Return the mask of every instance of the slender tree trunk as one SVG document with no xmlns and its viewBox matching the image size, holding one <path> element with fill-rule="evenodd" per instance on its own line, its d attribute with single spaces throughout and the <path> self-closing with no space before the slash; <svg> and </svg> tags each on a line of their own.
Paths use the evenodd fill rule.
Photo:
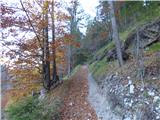
<svg viewBox="0 0 160 120">
<path fill-rule="evenodd" d="M 50 89 L 51 85 L 50 84 L 50 60 L 49 59 L 50 55 L 48 54 L 50 54 L 49 50 L 49 46 L 48 33 L 48 3 L 49 5 L 48 1 L 46 1 L 47 7 L 46 5 L 45 14 L 45 22 L 47 22 L 47 25 L 44 30 L 44 57 L 45 71 L 45 80 L 47 87 L 47 89 Z"/>
<path fill-rule="evenodd" d="M 136 56 L 137 66 L 138 72 L 137 76 L 138 74 L 138 80 L 139 78 L 142 82 L 142 89 L 144 89 L 144 66 L 143 53 L 142 42 L 140 40 L 139 35 L 139 31 L 137 31 L 137 37 L 136 41 L 137 39 L 136 44 Z"/>
<path fill-rule="evenodd" d="M 124 30 L 127 26 L 127 14 L 126 7 L 126 3 L 124 3 L 125 5 L 125 9 L 124 7 L 125 11 L 125 14 L 124 19 L 125 17 L 124 24 Z"/>
<path fill-rule="evenodd" d="M 45 68 L 45 62 L 44 49 L 44 45 L 45 37 L 44 39 L 45 34 L 44 33 L 45 33 L 43 28 L 43 33 L 42 32 L 43 37 L 42 42 L 42 77 L 44 81 L 43 84 L 45 83 L 45 75 L 46 77 L 45 73 L 46 75 Z M 44 14 L 43 16 L 43 21 L 44 19 Z M 45 88 L 45 85 L 44 86 Z"/>
<path fill-rule="evenodd" d="M 112 1 L 108 1 L 108 2 L 110 6 L 111 20 L 112 26 L 113 38 L 115 42 L 117 55 L 120 67 L 123 65 L 122 53 L 121 49 L 121 45 L 119 37 L 117 25 L 114 11 L 113 2 Z"/>
<path fill-rule="evenodd" d="M 55 48 L 54 43 L 55 45 L 55 31 L 54 18 L 54 0 L 52 0 L 52 18 L 51 16 L 52 20 L 52 45 L 53 43 L 52 49 L 53 63 L 53 67 L 52 65 L 53 69 L 52 78 L 54 82 L 58 81 L 56 79 L 57 74 L 56 65 L 56 61 Z"/>
<path fill-rule="evenodd" d="M 70 23 L 71 21 L 70 30 L 70 34 L 73 36 L 75 36 L 75 33 L 77 29 L 77 17 L 76 19 L 77 13 L 77 4 L 78 6 L 77 1 L 75 1 L 73 5 L 73 7 L 70 11 L 69 9 L 69 12 L 71 16 L 71 20 Z M 70 44 L 69 43 L 68 50 L 68 76 L 72 75 L 71 74 L 71 71 L 74 66 L 73 67 L 73 63 L 72 54 L 73 50 Z"/>
<path fill-rule="evenodd" d="M 67 69 L 68 73 L 68 76 L 72 75 L 71 74 L 71 59 L 72 55 L 71 44 L 69 43 L 67 56 L 68 58 L 68 71 Z M 71 21 L 70 30 L 70 34 L 73 35 L 74 23 L 74 18 L 73 11 L 69 11 L 71 15 Z"/>
<path fill-rule="evenodd" d="M 71 74 L 71 45 L 68 46 L 68 51 L 67 55 L 68 59 L 68 68 L 67 73 L 68 71 L 68 76 L 72 75 Z"/>
</svg>

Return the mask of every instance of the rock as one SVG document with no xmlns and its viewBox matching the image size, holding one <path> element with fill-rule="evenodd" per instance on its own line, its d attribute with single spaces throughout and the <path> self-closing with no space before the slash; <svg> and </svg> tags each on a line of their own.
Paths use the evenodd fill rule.
<svg viewBox="0 0 160 120">
<path fill-rule="evenodd" d="M 111 104 L 111 108 L 114 112 L 122 117 L 123 115 L 123 119 L 120 120 L 160 120 L 160 102 L 159 89 L 157 84 L 146 84 L 143 88 L 141 84 L 137 84 L 137 81 L 133 81 L 134 77 L 132 79 L 129 74 L 126 78 L 126 74 L 125 76 L 121 76 L 121 74 L 116 74 L 116 70 L 114 75 L 112 72 L 111 74 L 107 74 L 107 76 L 104 81 L 101 82 L 100 85 L 103 85 L 102 91 L 101 92 L 105 94 L 105 96 L 110 103 Z M 156 76 L 152 76 L 150 80 L 155 79 Z"/>
<path fill-rule="evenodd" d="M 46 95 L 46 90 L 45 89 L 41 89 L 40 92 L 39 100 L 40 99 L 44 99 Z"/>
<path fill-rule="evenodd" d="M 141 120 L 142 118 L 143 113 L 142 113 L 141 109 L 138 108 L 136 111 L 136 113 L 134 115 L 134 120 Z"/>
<path fill-rule="evenodd" d="M 72 106 L 74 104 L 71 102 L 70 101 L 69 106 Z"/>
<path fill-rule="evenodd" d="M 156 80 L 158 78 L 154 77 L 153 76 L 152 80 Z"/>
<path fill-rule="evenodd" d="M 144 88 L 141 88 L 140 91 L 143 92 L 144 90 Z"/>
<path fill-rule="evenodd" d="M 160 99 L 160 97 L 158 96 L 154 96 L 153 102 L 155 102 Z"/>
<path fill-rule="evenodd" d="M 116 72 L 115 75 L 118 76 L 118 72 Z"/>
<path fill-rule="evenodd" d="M 87 105 L 87 102 L 84 102 L 85 105 Z"/>
<path fill-rule="evenodd" d="M 134 94 L 134 85 L 130 85 L 130 94 Z"/>
<path fill-rule="evenodd" d="M 123 120 L 132 120 L 129 116 L 128 118 L 124 118 Z"/>
<path fill-rule="evenodd" d="M 124 98 L 124 103 L 126 107 L 132 107 L 134 101 L 133 100 L 128 98 Z"/>
<path fill-rule="evenodd" d="M 88 113 L 88 116 L 91 117 L 92 116 L 91 113 Z"/>
<path fill-rule="evenodd" d="M 159 106 L 154 108 L 156 109 L 154 110 L 158 111 L 160 109 Z"/>
<path fill-rule="evenodd" d="M 128 85 L 131 85 L 132 84 L 132 80 L 129 80 L 128 83 Z"/>
<path fill-rule="evenodd" d="M 156 119 L 159 120 L 160 118 L 160 116 L 156 116 Z"/>
<path fill-rule="evenodd" d="M 108 61 L 111 61 L 117 59 L 116 48 L 115 47 L 111 49 L 112 50 L 107 51 L 106 56 Z M 122 57 L 124 61 L 128 60 L 129 58 L 129 54 L 125 51 L 123 47 L 122 48 Z"/>
<path fill-rule="evenodd" d="M 156 94 L 152 91 L 148 91 L 148 95 L 153 96 Z"/>
<path fill-rule="evenodd" d="M 129 105 L 131 107 L 132 107 L 133 101 L 132 99 Z"/>
<path fill-rule="evenodd" d="M 130 76 L 126 76 L 128 77 L 126 78 L 130 80 Z"/>
<path fill-rule="evenodd" d="M 151 104 L 147 101 L 144 102 L 148 105 Z"/>
</svg>

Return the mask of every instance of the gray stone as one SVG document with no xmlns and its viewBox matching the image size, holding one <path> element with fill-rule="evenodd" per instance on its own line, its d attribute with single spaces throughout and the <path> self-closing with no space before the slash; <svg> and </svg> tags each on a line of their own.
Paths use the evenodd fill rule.
<svg viewBox="0 0 160 120">
<path fill-rule="evenodd" d="M 130 85 L 130 94 L 134 94 L 134 85 Z"/>
</svg>

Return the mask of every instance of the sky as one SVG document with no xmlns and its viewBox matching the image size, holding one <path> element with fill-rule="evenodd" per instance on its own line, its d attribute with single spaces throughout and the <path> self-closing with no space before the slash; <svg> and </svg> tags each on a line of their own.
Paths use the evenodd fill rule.
<svg viewBox="0 0 160 120">
<path fill-rule="evenodd" d="M 98 4 L 99 0 L 90 0 L 92 1 L 88 0 L 79 0 L 79 1 L 81 4 L 86 13 L 87 13 L 93 17 L 96 15 L 96 9 L 95 8 Z M 0 0 L 3 2 L 11 3 L 11 4 L 21 1 L 19 0 Z M 66 2 L 70 0 L 65 0 Z M 21 0 L 24 1 L 26 0 Z"/>
<path fill-rule="evenodd" d="M 88 0 L 79 0 L 81 4 L 83 7 L 83 8 L 86 12 L 87 13 L 91 15 L 92 17 L 96 16 L 96 9 L 95 8 L 98 4 L 98 0 L 90 0 L 92 1 Z"/>
</svg>

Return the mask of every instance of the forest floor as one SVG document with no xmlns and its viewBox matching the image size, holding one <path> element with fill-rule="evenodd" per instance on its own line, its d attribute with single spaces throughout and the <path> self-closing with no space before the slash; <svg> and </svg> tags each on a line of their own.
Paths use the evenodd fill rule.
<svg viewBox="0 0 160 120">
<path fill-rule="evenodd" d="M 87 81 L 88 75 L 88 70 L 86 66 L 83 66 L 71 79 L 70 82 L 67 95 L 65 95 L 64 101 L 64 105 L 62 109 L 61 116 L 62 114 L 62 120 L 97 120 L 97 116 L 94 109 L 91 106 L 88 100 L 89 89 L 88 80 Z"/>
</svg>

